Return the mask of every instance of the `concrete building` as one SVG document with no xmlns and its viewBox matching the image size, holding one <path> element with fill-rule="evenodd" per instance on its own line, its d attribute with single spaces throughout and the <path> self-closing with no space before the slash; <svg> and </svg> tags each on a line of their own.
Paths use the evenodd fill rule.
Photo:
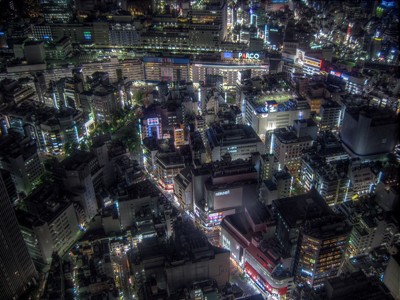
<svg viewBox="0 0 400 300">
<path fill-rule="evenodd" d="M 26 61 L 27 59 L 28 64 L 43 64 L 45 61 L 45 57 L 46 57 L 45 53 L 44 44 L 43 42 L 30 41 L 25 43 L 24 48 L 24 54 Z"/>
<path fill-rule="evenodd" d="M 262 205 L 258 203 L 254 206 L 245 208 L 244 212 L 238 213 L 225 217 L 221 224 L 221 228 L 220 243 L 222 247 L 230 251 L 232 260 L 242 267 L 251 280 L 267 291 L 272 294 L 278 299 L 283 299 L 289 294 L 294 287 L 293 280 L 290 270 L 291 259 L 275 238 L 271 238 L 275 230 L 275 224 L 272 219 L 270 212 Z"/>
<path fill-rule="evenodd" d="M 92 103 L 92 107 L 95 118 L 98 122 L 106 122 L 110 123 L 112 120 L 112 115 L 116 110 L 118 106 L 117 100 L 117 92 L 115 88 L 111 86 L 99 86 L 94 89 L 93 94 Z"/>
<path fill-rule="evenodd" d="M 375 300 L 393 300 L 397 298 L 392 294 L 394 297 L 391 296 L 390 293 L 380 281 L 372 276 L 367 277 L 364 272 L 361 271 L 348 274 L 342 274 L 337 277 L 327 279 L 324 287 L 326 296 L 326 299 L 331 300 L 352 299 L 357 298 Z"/>
<path fill-rule="evenodd" d="M 143 57 L 144 75 L 144 79 L 146 80 L 171 82 L 184 80 L 189 81 L 189 76 L 190 62 L 188 58 L 175 58 L 153 57 Z M 177 33 L 173 33 L 173 39 L 178 38 Z M 150 34 L 145 37 L 149 38 Z"/>
<path fill-rule="evenodd" d="M 18 210 L 17 215 L 21 230 L 23 236 L 29 252 L 35 264 L 40 269 L 51 262 L 53 252 L 57 252 L 59 255 L 63 255 L 71 246 L 76 240 L 79 229 L 79 225 L 73 203 L 68 200 L 63 194 L 58 186 L 45 185 L 35 190 L 25 201 L 28 211 Z"/>
<path fill-rule="evenodd" d="M 305 190 L 308 191 L 315 188 L 325 200 L 328 205 L 331 205 L 347 201 L 349 197 L 350 180 L 347 175 L 348 164 L 345 160 L 332 163 L 327 163 L 325 158 L 316 153 L 308 153 L 302 156 L 299 177 Z"/>
<path fill-rule="evenodd" d="M 84 209 L 85 215 L 85 221 L 79 220 L 81 223 L 85 223 L 89 221 L 97 214 L 98 206 L 96 198 L 96 189 L 100 188 L 102 184 L 102 170 L 96 157 L 96 156 L 91 153 L 83 151 L 75 151 L 74 154 L 63 160 L 58 166 L 55 171 L 56 178 L 62 183 L 71 199 L 79 204 Z"/>
<path fill-rule="evenodd" d="M 400 274 L 400 254 L 398 253 L 396 254 L 391 256 L 383 276 L 383 282 L 385 285 L 389 290 L 394 299 L 399 299 L 400 297 L 400 284 L 397 278 L 399 278 Z"/>
<path fill-rule="evenodd" d="M 393 111 L 387 109 L 368 107 L 363 107 L 361 108 L 347 109 L 345 113 L 342 127 L 340 133 L 341 140 L 351 156 L 363 158 L 369 158 L 387 154 L 392 152 L 397 141 L 396 133 L 398 129 L 398 121 Z"/>
<path fill-rule="evenodd" d="M 229 251 L 211 246 L 204 235 L 190 225 L 186 226 L 179 225 L 174 227 L 175 233 L 173 243 L 176 255 L 167 260 L 165 264 L 165 271 L 170 293 L 178 288 L 189 285 L 193 282 L 210 278 L 216 281 L 218 287 L 223 287 L 229 280 L 230 268 Z"/>
<path fill-rule="evenodd" d="M 369 163 L 363 163 L 358 159 L 353 159 L 349 165 L 348 176 L 350 180 L 350 194 L 352 198 L 361 197 L 366 195 L 372 191 L 372 185 L 377 181 L 376 174 L 372 171 L 373 164 Z"/>
<path fill-rule="evenodd" d="M 125 193 L 120 195 L 118 198 L 118 203 L 121 226 L 122 229 L 126 229 L 132 227 L 137 218 L 139 218 L 141 214 L 150 214 L 150 215 L 158 213 L 158 201 L 160 193 L 158 189 L 149 180 L 145 180 L 137 183 L 127 188 Z"/>
<path fill-rule="evenodd" d="M 307 221 L 301 231 L 299 240 L 298 249 L 296 254 L 294 271 L 296 275 L 296 281 L 307 285 L 312 288 L 317 289 L 323 286 L 325 280 L 339 275 L 345 258 L 344 254 L 348 245 L 348 240 L 351 230 L 351 226 L 346 223 L 343 218 L 336 216 L 326 216 Z"/>
<path fill-rule="evenodd" d="M 400 232 L 398 228 L 398 223 L 393 216 L 383 211 L 378 202 L 374 199 L 365 198 L 357 201 L 348 201 L 344 203 L 333 206 L 332 209 L 339 214 L 344 215 L 353 226 L 349 240 L 349 246 L 346 255 L 351 257 L 355 257 L 365 255 L 377 248 L 382 246 L 386 249 L 390 249 L 400 240 Z"/>
<path fill-rule="evenodd" d="M 321 104 L 320 109 L 320 115 L 321 119 L 319 123 L 319 129 L 324 131 L 326 130 L 337 131 L 339 128 L 341 124 L 342 118 L 342 107 L 336 102 L 332 101 L 328 101 L 325 103 Z"/>
<path fill-rule="evenodd" d="M 258 61 L 246 61 L 245 63 L 237 64 L 227 61 L 216 62 L 192 61 L 191 67 L 190 80 L 196 83 L 206 82 L 208 76 L 215 75 L 222 76 L 222 84 L 227 87 L 236 87 L 238 80 L 240 83 L 241 77 L 240 72 L 251 69 L 253 77 L 265 75 L 269 73 L 269 66 L 261 60 Z M 234 56 L 234 52 L 226 52 L 226 55 L 232 57 Z M 239 55 L 236 53 L 236 57 Z"/>
<path fill-rule="evenodd" d="M 270 205 L 273 201 L 277 199 L 286 198 L 291 196 L 294 178 L 286 169 L 274 173 L 272 179 L 268 179 L 262 182 L 260 186 L 260 193 L 259 200 L 266 205 Z"/>
<path fill-rule="evenodd" d="M 308 135 L 303 136 L 296 134 L 293 130 L 285 128 L 278 128 L 273 131 L 269 142 L 270 146 L 270 154 L 272 154 L 277 158 L 279 165 L 278 170 L 286 167 L 293 176 L 296 176 L 299 169 L 300 165 L 301 158 L 305 150 L 311 147 L 313 143 L 313 139 Z"/>
<path fill-rule="evenodd" d="M 124 24 L 117 23 L 115 24 L 111 24 L 109 30 L 109 37 L 110 43 L 111 45 L 120 46 L 133 46 L 138 45 L 140 41 L 140 37 L 139 33 L 135 27 L 131 24 L 130 23 Z"/>
<path fill-rule="evenodd" d="M 168 190 L 174 190 L 174 177 L 179 174 L 180 171 L 185 167 L 184 158 L 180 153 L 176 152 L 169 152 L 163 153 L 159 152 L 156 156 L 156 160 L 155 162 L 156 166 L 155 175 L 163 189 Z"/>
<path fill-rule="evenodd" d="M 187 167 L 180 171 L 178 175 L 175 176 L 174 181 L 174 195 L 183 210 L 189 210 L 193 211 L 193 190 L 192 185 L 191 168 Z"/>
<path fill-rule="evenodd" d="M 251 158 L 252 153 L 264 153 L 264 146 L 260 139 L 251 127 L 246 125 L 231 125 L 224 124 L 220 125 L 214 125 L 206 131 L 206 136 L 207 140 L 206 149 L 208 150 L 213 162 L 220 161 L 226 156 L 230 157 L 232 160 L 241 159 L 245 160 Z"/>
<path fill-rule="evenodd" d="M 309 193 L 292 197 L 284 198 L 273 201 L 273 206 L 276 210 L 277 216 L 276 232 L 275 235 L 281 244 L 290 254 L 293 258 L 298 248 L 298 243 L 300 231 L 305 224 L 307 220 L 311 220 L 316 218 L 320 218 L 333 215 L 333 213 L 322 197 L 314 190 Z"/>
<path fill-rule="evenodd" d="M 261 155 L 260 164 L 260 180 L 263 181 L 270 179 L 272 179 L 273 174 L 278 170 L 279 164 L 278 160 L 277 159 L 274 155 L 269 153 L 269 151 L 266 152 L 269 154 L 265 154 Z"/>
<path fill-rule="evenodd" d="M 310 107 L 305 99 L 291 99 L 282 103 L 272 103 L 267 105 L 264 103 L 260 105 L 258 100 L 256 101 L 254 96 L 248 95 L 243 96 L 244 109 L 242 109 L 244 123 L 249 125 L 254 129 L 256 133 L 262 137 L 265 136 L 266 132 L 279 128 L 284 128 L 293 124 L 294 120 L 299 119 L 306 119 L 310 117 Z"/>
<path fill-rule="evenodd" d="M 41 178 L 44 174 L 44 168 L 38 155 L 36 143 L 35 141 L 28 137 L 24 137 L 16 133 L 10 133 L 9 135 L 3 136 L 0 140 L 0 168 L 10 172 L 15 183 L 17 191 L 28 195 L 35 186 L 40 182 Z"/>
<path fill-rule="evenodd" d="M 26 290 L 36 282 L 37 276 L 37 272 L 28 251 L 27 247 L 21 234 L 11 201 L 7 193 L 6 187 L 0 173 L 0 237 L 1 235 L 0 241 L 1 245 L 0 250 L 0 265 L 1 269 L 0 276 L 0 283 L 1 297 L 5 299 L 16 299 L 23 295 Z"/>
</svg>

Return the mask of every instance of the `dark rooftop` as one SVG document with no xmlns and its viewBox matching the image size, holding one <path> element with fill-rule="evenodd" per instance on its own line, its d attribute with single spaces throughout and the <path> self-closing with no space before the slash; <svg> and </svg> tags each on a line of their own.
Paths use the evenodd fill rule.
<svg viewBox="0 0 400 300">
<path fill-rule="evenodd" d="M 318 192 L 314 190 L 309 193 L 292 197 L 275 200 L 273 202 L 274 205 L 279 214 L 291 228 L 299 227 L 304 224 L 306 220 L 312 219 L 318 217 L 332 215 L 333 213 L 322 197 L 318 193 Z"/>
</svg>

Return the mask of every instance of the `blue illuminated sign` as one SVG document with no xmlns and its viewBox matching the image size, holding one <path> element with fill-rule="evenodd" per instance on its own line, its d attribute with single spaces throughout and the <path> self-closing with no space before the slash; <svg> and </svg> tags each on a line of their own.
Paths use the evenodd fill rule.
<svg viewBox="0 0 400 300">
<path fill-rule="evenodd" d="M 84 34 L 84 39 L 87 40 L 91 40 L 92 39 L 92 35 L 90 31 L 85 31 Z"/>
<path fill-rule="evenodd" d="M 233 53 L 231 52 L 224 52 L 224 58 L 228 58 L 232 59 L 233 57 Z"/>
</svg>

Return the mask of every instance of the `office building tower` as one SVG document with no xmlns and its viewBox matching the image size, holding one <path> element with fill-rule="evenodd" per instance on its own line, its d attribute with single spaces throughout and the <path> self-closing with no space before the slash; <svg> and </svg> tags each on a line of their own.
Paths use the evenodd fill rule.
<svg viewBox="0 0 400 300">
<path fill-rule="evenodd" d="M 291 256 L 295 256 L 300 230 L 303 227 L 307 220 L 311 220 L 316 218 L 333 215 L 333 213 L 322 197 L 314 189 L 309 193 L 287 198 L 278 199 L 272 202 L 277 213 L 276 236 L 282 246 L 290 252 Z"/>
<path fill-rule="evenodd" d="M 0 175 L 0 261 L 0 295 L 1 299 L 18 299 L 27 289 L 30 285 L 34 283 L 37 276 L 37 273 L 30 256 L 27 248 L 20 231 L 17 220 L 2 177 Z"/>
<path fill-rule="evenodd" d="M 340 274 L 341 269 L 344 259 L 344 254 L 347 248 L 349 235 L 351 231 L 351 226 L 346 223 L 343 218 L 332 215 L 333 216 L 320 217 L 306 222 L 300 232 L 300 236 L 295 261 L 295 272 L 297 282 L 305 284 L 315 289 L 321 288 L 324 284 L 325 280 L 336 276 Z"/>
</svg>

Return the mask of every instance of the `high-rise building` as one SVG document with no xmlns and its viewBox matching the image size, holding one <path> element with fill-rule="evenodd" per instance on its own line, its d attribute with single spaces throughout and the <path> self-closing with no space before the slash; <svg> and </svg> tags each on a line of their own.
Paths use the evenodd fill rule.
<svg viewBox="0 0 400 300">
<path fill-rule="evenodd" d="M 332 215 L 311 220 L 305 223 L 301 231 L 295 259 L 295 272 L 297 282 L 305 284 L 315 289 L 322 287 L 326 279 L 339 276 L 344 259 L 344 254 L 346 250 L 351 227 L 340 217 Z"/>
<path fill-rule="evenodd" d="M 17 191 L 22 193 L 29 194 L 34 186 L 34 185 L 38 183 L 44 173 L 44 169 L 37 152 L 37 147 L 35 141 L 27 137 L 24 137 L 16 133 L 11 133 L 7 136 L 4 136 L 0 141 L 0 168 L 10 172 L 15 183 Z"/>
<path fill-rule="evenodd" d="M 55 176 L 57 176 L 60 183 L 62 183 L 66 189 L 70 198 L 81 205 L 86 215 L 86 221 L 80 220 L 80 222 L 90 221 L 97 213 L 98 206 L 95 192 L 102 188 L 103 170 L 100 166 L 97 158 L 93 153 L 82 151 L 75 151 L 72 155 L 63 160 L 59 165 L 55 171 Z"/>
<path fill-rule="evenodd" d="M 58 186 L 44 185 L 34 191 L 25 201 L 27 207 L 27 211 L 17 210 L 17 216 L 22 234 L 28 248 L 30 255 L 38 269 L 43 266 L 50 263 L 53 252 L 57 252 L 59 255 L 63 255 L 75 241 L 79 228 L 76 213 L 73 204 L 63 194 Z"/>
<path fill-rule="evenodd" d="M 20 297 L 33 282 L 34 284 L 37 273 L 32 261 L 25 243 L 21 234 L 15 214 L 5 186 L 2 178 L 0 175 L 0 261 L 0 295 L 1 299 L 16 299 Z"/>
</svg>

